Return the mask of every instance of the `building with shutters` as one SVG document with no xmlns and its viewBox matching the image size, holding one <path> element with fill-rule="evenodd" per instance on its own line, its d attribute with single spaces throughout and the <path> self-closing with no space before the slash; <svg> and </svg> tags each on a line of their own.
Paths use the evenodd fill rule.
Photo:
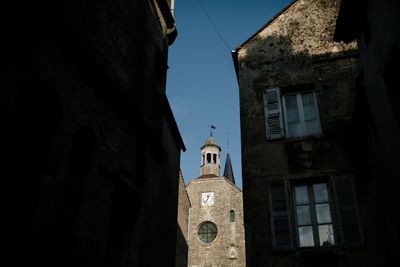
<svg viewBox="0 0 400 267">
<path fill-rule="evenodd" d="M 2 34 L 0 98 L 0 168 L 4 191 L 3 196 L 7 201 L 3 213 L 3 241 L 7 244 L 3 252 L 3 265 L 24 266 L 102 266 L 106 267 L 147 266 L 174 266 L 176 253 L 178 192 L 180 153 L 185 149 L 165 92 L 168 51 L 177 34 L 170 0 L 153 0 L 121 1 L 113 0 L 23 1 L 6 3 L 1 7 L 0 26 Z"/>
<path fill-rule="evenodd" d="M 361 72 L 357 42 L 346 43 L 333 41 L 340 0 L 294 0 L 247 40 L 235 49 L 232 53 L 239 85 L 240 99 L 244 209 L 247 253 L 247 266 L 378 266 L 381 260 L 378 246 L 385 239 L 373 237 L 369 223 L 371 216 L 369 212 L 372 187 L 365 187 L 364 180 L 366 176 L 362 120 L 365 116 L 359 79 Z M 379 220 L 378 214 L 373 214 L 375 220 Z"/>
<path fill-rule="evenodd" d="M 199 178 L 190 180 L 186 187 L 190 200 L 191 206 L 189 214 L 189 222 L 188 243 L 189 247 L 188 260 L 188 267 L 245 267 L 245 240 L 243 220 L 243 211 L 242 192 L 235 184 L 229 153 L 227 153 L 224 176 L 220 176 L 220 156 L 221 150 L 214 138 L 210 136 L 201 148 L 201 165 Z"/>
</svg>

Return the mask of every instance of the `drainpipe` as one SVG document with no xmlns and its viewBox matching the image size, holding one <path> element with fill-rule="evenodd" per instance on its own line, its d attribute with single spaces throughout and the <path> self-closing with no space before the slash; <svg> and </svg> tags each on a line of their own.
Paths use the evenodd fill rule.
<svg viewBox="0 0 400 267">
<path fill-rule="evenodd" d="M 189 245 L 190 235 L 190 217 L 191 207 L 189 207 L 188 214 L 188 223 L 187 238 L 188 243 Z"/>
</svg>

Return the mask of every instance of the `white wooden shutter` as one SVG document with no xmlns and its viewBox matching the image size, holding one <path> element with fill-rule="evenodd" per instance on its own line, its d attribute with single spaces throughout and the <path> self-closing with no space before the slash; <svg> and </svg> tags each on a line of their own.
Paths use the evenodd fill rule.
<svg viewBox="0 0 400 267">
<path fill-rule="evenodd" d="M 291 218 L 290 205 L 288 197 L 288 181 L 284 180 L 276 183 L 271 183 L 269 186 L 269 195 L 270 217 L 272 236 L 273 246 L 274 250 L 279 251 L 287 251 L 293 249 L 293 234 Z"/>
<path fill-rule="evenodd" d="M 268 140 L 278 139 L 284 136 L 282 116 L 282 112 L 281 105 L 279 87 L 275 88 L 266 89 L 264 95 L 264 109 L 265 119 L 266 135 Z"/>
<path fill-rule="evenodd" d="M 330 178 L 334 193 L 335 201 L 335 206 L 338 219 L 338 224 L 337 226 L 340 238 L 339 245 L 346 247 L 358 247 L 363 245 L 363 237 L 361 227 L 357 202 L 355 191 L 354 181 L 352 175 L 341 175 L 337 176 L 331 176 Z"/>
</svg>

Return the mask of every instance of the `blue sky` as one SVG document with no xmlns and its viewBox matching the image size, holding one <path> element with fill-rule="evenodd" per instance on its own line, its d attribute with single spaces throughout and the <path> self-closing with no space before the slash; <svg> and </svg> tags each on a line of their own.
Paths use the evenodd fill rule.
<svg viewBox="0 0 400 267">
<path fill-rule="evenodd" d="M 231 51 L 246 40 L 271 18 L 288 4 L 290 0 L 175 0 L 175 17 L 177 25 L 178 36 L 174 43 L 169 47 L 168 71 L 167 75 L 167 94 L 181 134 L 187 150 L 181 156 L 181 169 L 186 183 L 200 175 L 200 148 L 209 136 L 210 132 L 210 125 L 216 125 L 213 135 L 222 149 L 221 158 L 221 176 L 223 173 L 227 149 L 227 132 L 229 132 L 229 148 L 236 184 L 242 189 L 240 129 L 239 98 L 239 91 L 231 55 Z M 201 7 L 200 1 L 214 24 L 224 39 L 225 44 L 220 38 Z"/>
</svg>

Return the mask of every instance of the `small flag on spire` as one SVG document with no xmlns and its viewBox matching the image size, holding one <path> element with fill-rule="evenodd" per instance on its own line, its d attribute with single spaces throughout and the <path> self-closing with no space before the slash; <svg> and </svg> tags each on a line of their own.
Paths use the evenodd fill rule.
<svg viewBox="0 0 400 267">
<path fill-rule="evenodd" d="M 209 126 L 211 127 L 210 136 L 211 138 L 212 136 L 212 130 L 215 130 L 217 128 L 213 125 Z"/>
</svg>

